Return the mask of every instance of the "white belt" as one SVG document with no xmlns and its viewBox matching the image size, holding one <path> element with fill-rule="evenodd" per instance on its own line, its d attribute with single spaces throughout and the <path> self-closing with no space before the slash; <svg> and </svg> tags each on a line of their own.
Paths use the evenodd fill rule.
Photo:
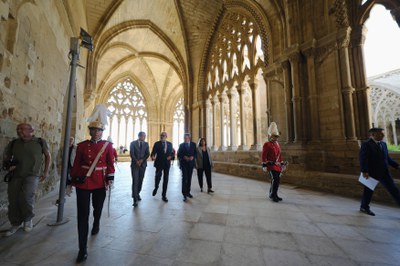
<svg viewBox="0 0 400 266">
<path fill-rule="evenodd" d="M 104 170 L 108 168 L 106 167 L 95 167 L 94 171 L 95 170 Z M 91 167 L 87 166 L 83 165 L 84 166 L 80 166 L 85 169 L 89 169 Z"/>
</svg>

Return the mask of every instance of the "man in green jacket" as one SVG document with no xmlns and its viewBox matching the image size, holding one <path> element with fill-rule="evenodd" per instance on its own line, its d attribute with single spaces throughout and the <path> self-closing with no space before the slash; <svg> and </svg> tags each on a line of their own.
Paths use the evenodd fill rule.
<svg viewBox="0 0 400 266">
<path fill-rule="evenodd" d="M 19 228 L 23 227 L 26 232 L 30 232 L 33 228 L 32 218 L 35 216 L 33 212 L 35 192 L 39 183 L 45 180 L 48 176 L 51 157 L 47 143 L 44 139 L 38 138 L 34 136 L 34 129 L 30 124 L 22 123 L 17 126 L 17 132 L 18 138 L 12 141 L 7 145 L 4 158 L 4 162 L 12 162 L 9 170 L 14 172 L 13 176 L 8 183 L 8 199 L 9 203 L 8 210 L 8 217 L 12 227 L 6 232 L 5 236 L 10 236 L 17 232 Z M 44 168 L 42 172 L 43 165 Z"/>
</svg>

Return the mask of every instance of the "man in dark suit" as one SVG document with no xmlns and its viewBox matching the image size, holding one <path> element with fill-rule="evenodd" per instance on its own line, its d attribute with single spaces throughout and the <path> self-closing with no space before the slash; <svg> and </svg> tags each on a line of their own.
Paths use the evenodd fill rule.
<svg viewBox="0 0 400 266">
<path fill-rule="evenodd" d="M 187 197 L 191 198 L 193 197 L 190 193 L 191 188 L 191 184 L 193 169 L 195 165 L 196 153 L 196 145 L 193 141 L 192 143 L 190 134 L 186 133 L 184 137 L 185 142 L 180 144 L 178 152 L 178 158 L 180 163 L 180 167 L 182 171 L 182 189 L 183 199 L 186 203 Z"/>
<path fill-rule="evenodd" d="M 388 191 L 400 206 L 400 193 L 392 178 L 388 168 L 389 165 L 399 170 L 399 164 L 390 158 L 386 143 L 381 140 L 385 137 L 384 129 L 380 128 L 371 128 L 369 131 L 370 139 L 362 143 L 360 151 L 360 161 L 361 171 L 364 177 L 367 178 L 372 177 L 378 180 Z M 361 203 L 360 211 L 369 215 L 376 216 L 370 209 L 369 205 L 371 201 L 373 193 L 373 191 L 367 187 L 365 185 Z"/>
<path fill-rule="evenodd" d="M 149 156 L 149 146 L 147 142 L 145 142 L 146 136 L 146 132 L 138 132 L 138 139 L 130 143 L 130 149 L 131 164 L 132 184 L 132 190 L 133 206 L 136 207 L 138 206 L 138 203 L 141 199 L 140 194 L 142 187 L 145 172 L 147 165 L 147 160 Z"/>
<path fill-rule="evenodd" d="M 171 164 L 171 160 L 173 156 L 173 150 L 172 143 L 167 141 L 167 132 L 160 132 L 160 141 L 155 142 L 152 150 L 151 157 L 154 162 L 155 159 L 154 166 L 156 168 L 155 183 L 155 187 L 152 193 L 154 197 L 157 193 L 162 174 L 163 174 L 163 180 L 162 199 L 164 202 L 168 202 L 166 195 L 168 183 L 169 173 L 170 168 Z"/>
</svg>

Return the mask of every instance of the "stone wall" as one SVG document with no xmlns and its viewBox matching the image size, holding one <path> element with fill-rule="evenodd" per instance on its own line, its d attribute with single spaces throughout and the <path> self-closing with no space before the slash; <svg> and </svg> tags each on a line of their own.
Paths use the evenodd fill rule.
<svg viewBox="0 0 400 266">
<path fill-rule="evenodd" d="M 66 103 L 66 95 L 69 77 L 69 37 L 79 35 L 79 28 L 72 28 L 71 21 L 75 21 L 76 25 L 85 27 L 84 17 L 76 18 L 68 12 L 68 3 L 59 1 L 18 1 L 4 0 L 0 2 L 2 12 L 0 23 L 0 143 L 0 160 L 2 160 L 3 151 L 8 142 L 16 136 L 16 124 L 23 122 L 31 123 L 35 129 L 35 135 L 46 139 L 49 143 L 52 159 L 49 179 L 39 185 L 37 196 L 38 198 L 54 188 L 59 180 L 60 170 L 59 160 L 63 138 Z M 73 134 L 83 135 L 81 123 L 83 115 L 83 95 L 84 70 L 78 69 L 77 73 L 75 111 L 73 129 Z M 4 170 L 0 174 L 0 219 L 4 218 L 7 208 L 7 185 L 3 182 Z M 86 57 L 84 50 L 81 54 L 81 60 L 85 61 Z M 80 8 L 80 1 L 76 1 L 75 8 Z"/>
</svg>

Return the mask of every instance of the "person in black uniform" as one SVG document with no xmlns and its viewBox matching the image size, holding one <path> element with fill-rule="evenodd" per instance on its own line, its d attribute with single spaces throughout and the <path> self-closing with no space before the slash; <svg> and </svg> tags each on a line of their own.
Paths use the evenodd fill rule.
<svg viewBox="0 0 400 266">
<path fill-rule="evenodd" d="M 207 192 L 209 193 L 213 193 L 212 186 L 211 176 L 211 172 L 213 165 L 210 148 L 207 145 L 206 139 L 204 138 L 200 138 L 197 149 L 197 156 L 195 161 L 195 165 L 197 170 L 199 186 L 200 186 L 201 192 L 203 192 L 203 172 L 205 173 L 207 184 L 208 189 Z"/>
<path fill-rule="evenodd" d="M 192 143 L 190 134 L 186 133 L 184 137 L 185 142 L 180 144 L 178 152 L 178 158 L 180 163 L 180 167 L 182 171 L 182 189 L 183 199 L 186 203 L 187 197 L 194 198 L 190 192 L 191 188 L 191 184 L 193 169 L 195 165 L 196 153 L 197 155 L 196 149 L 196 145 L 193 141 Z"/>
<path fill-rule="evenodd" d="M 360 166 L 362 175 L 366 178 L 372 177 L 378 180 L 388 191 L 395 200 L 398 205 L 400 205 L 400 192 L 398 188 L 395 184 L 391 175 L 388 169 L 389 165 L 396 169 L 400 169 L 400 165 L 389 156 L 386 143 L 382 141 L 385 135 L 383 128 L 371 128 L 369 131 L 370 137 L 367 141 L 363 142 L 360 149 Z M 368 215 L 375 216 L 375 213 L 371 211 L 369 205 L 371 201 L 373 193 L 373 191 L 364 185 L 364 190 L 361 202 L 360 211 Z"/>
<path fill-rule="evenodd" d="M 171 160 L 173 156 L 173 150 L 172 143 L 167 141 L 167 132 L 160 132 L 160 141 L 155 142 L 151 153 L 151 157 L 154 162 L 154 167 L 156 168 L 155 181 L 155 187 L 152 193 L 154 197 L 157 193 L 162 174 L 163 176 L 162 201 L 169 202 L 166 196 L 169 176 L 169 172 L 171 164 Z"/>
</svg>

